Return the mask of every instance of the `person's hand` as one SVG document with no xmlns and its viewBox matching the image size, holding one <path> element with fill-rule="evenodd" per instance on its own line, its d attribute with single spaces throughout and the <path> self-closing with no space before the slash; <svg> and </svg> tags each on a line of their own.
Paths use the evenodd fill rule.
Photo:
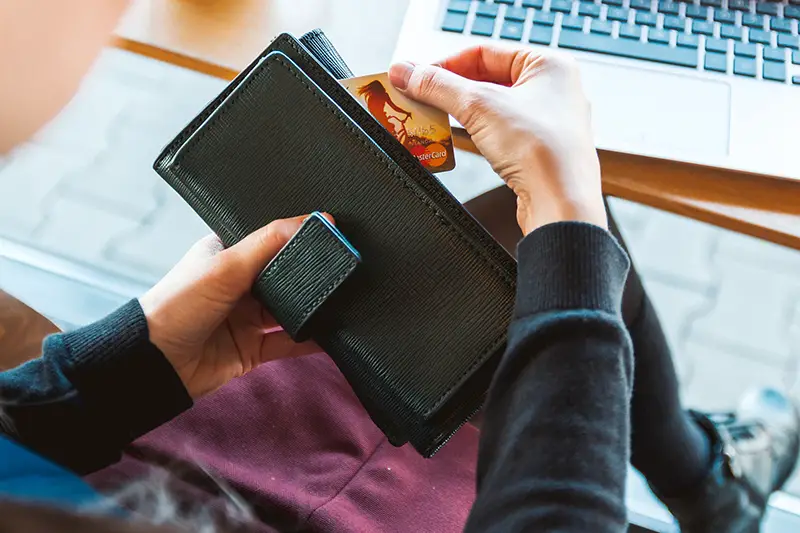
<svg viewBox="0 0 800 533">
<path fill-rule="evenodd" d="M 252 284 L 269 262 L 295 233 L 306 216 L 273 222 L 250 235 L 234 246 L 225 250 L 217 236 L 211 235 L 197 242 L 177 265 L 157 284 L 139 299 L 147 320 L 151 342 L 159 348 L 175 369 L 191 396 L 196 398 L 215 390 L 234 378 L 242 375 L 264 362 L 322 351 L 312 342 L 295 344 L 269 314 L 250 294 Z"/>
<path fill-rule="evenodd" d="M 390 81 L 405 95 L 449 113 L 464 126 L 478 149 L 518 198 L 517 219 L 524 235 L 547 223 L 572 220 L 589 222 L 607 229 L 607 219 L 602 198 L 599 163 L 592 136 L 590 106 L 583 92 L 576 63 L 569 56 L 552 55 L 529 49 L 509 49 L 496 46 L 482 45 L 464 51 L 434 65 L 395 64 L 390 71 Z"/>
</svg>

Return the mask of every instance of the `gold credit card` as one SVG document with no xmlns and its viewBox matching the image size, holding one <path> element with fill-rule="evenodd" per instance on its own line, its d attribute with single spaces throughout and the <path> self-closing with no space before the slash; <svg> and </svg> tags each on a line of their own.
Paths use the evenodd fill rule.
<svg viewBox="0 0 800 533">
<path fill-rule="evenodd" d="M 455 155 L 449 118 L 446 113 L 430 106 L 416 102 L 404 96 L 393 87 L 389 80 L 387 73 L 382 73 L 342 80 L 342 85 L 402 144 L 431 172 L 443 172 L 455 169 Z"/>
</svg>

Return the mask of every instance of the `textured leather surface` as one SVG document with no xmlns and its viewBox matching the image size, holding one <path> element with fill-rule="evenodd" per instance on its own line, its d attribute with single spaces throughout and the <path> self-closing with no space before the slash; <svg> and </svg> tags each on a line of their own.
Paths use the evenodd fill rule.
<svg viewBox="0 0 800 533">
<path fill-rule="evenodd" d="M 154 167 L 229 245 L 272 220 L 320 210 L 333 214 L 339 227 L 362 256 L 362 262 L 340 290 L 335 291 L 326 301 L 325 319 L 312 328 L 313 337 L 335 361 L 378 426 L 396 446 L 409 441 L 424 455 L 431 455 L 480 406 L 505 343 L 506 329 L 512 312 L 517 264 L 418 161 L 366 112 L 294 38 L 283 34 L 182 132 L 162 153 Z"/>
<path fill-rule="evenodd" d="M 308 50 L 331 74 L 335 79 L 347 79 L 355 76 L 352 71 L 325 34 L 319 29 L 315 29 L 301 36 L 299 40 Z"/>
<path fill-rule="evenodd" d="M 324 319 L 322 310 L 329 296 L 342 285 L 360 262 L 360 256 L 349 244 L 343 236 L 318 213 L 313 213 L 303 224 L 296 234 L 262 272 L 253 287 L 253 294 L 272 314 L 275 319 L 294 340 L 300 342 L 308 339 L 311 334 L 310 321 Z"/>
</svg>

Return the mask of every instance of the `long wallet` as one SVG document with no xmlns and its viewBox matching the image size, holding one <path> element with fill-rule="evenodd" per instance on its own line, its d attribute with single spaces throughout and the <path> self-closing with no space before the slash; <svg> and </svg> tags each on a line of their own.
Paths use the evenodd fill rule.
<svg viewBox="0 0 800 533">
<path fill-rule="evenodd" d="M 315 212 L 257 279 L 252 292 L 295 340 L 313 338 L 333 359 L 376 424 L 396 447 L 409 442 L 426 458 L 434 454 L 480 408 L 504 348 L 515 295 L 516 262 L 465 210 L 449 191 L 339 84 L 335 77 L 294 37 L 283 33 L 216 98 L 161 152 L 153 168 L 178 192 L 229 247 L 272 220 Z M 317 211 L 329 212 L 335 219 L 334 227 Z M 308 394 L 314 394 L 316 383 L 308 382 Z"/>
</svg>

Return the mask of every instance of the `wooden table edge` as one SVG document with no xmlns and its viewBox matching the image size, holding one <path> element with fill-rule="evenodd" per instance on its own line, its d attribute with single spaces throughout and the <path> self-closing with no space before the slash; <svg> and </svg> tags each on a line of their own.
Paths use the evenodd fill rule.
<svg viewBox="0 0 800 533">
<path fill-rule="evenodd" d="M 166 49 L 157 46 L 116 35 L 111 39 L 111 46 L 123 50 L 171 64 L 224 80 L 231 81 L 239 74 L 238 70 Z"/>
<path fill-rule="evenodd" d="M 643 204 L 796 249 L 800 249 L 800 183 L 792 180 L 707 167 L 617 152 L 598 150 L 603 176 L 603 190 L 605 194 Z M 457 127 L 454 131 L 454 141 L 457 148 L 474 153 L 479 153 L 466 131 Z M 780 220 L 782 224 L 772 224 L 757 219 L 759 214 L 764 218 L 772 217 Z M 749 217 L 733 211 L 749 211 Z"/>
</svg>

